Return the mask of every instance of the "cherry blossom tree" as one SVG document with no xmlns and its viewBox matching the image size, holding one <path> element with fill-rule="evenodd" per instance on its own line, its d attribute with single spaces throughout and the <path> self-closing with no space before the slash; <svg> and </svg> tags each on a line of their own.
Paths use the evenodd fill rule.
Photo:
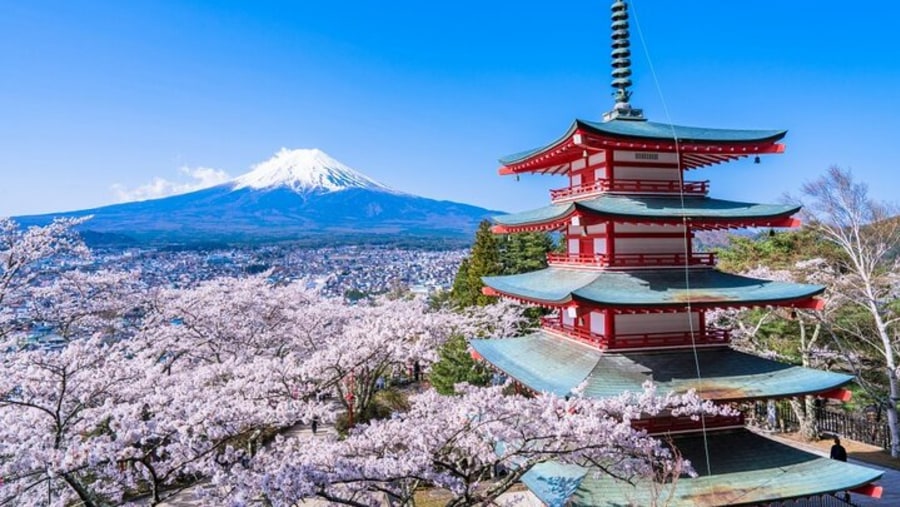
<svg viewBox="0 0 900 507">
<path fill-rule="evenodd" d="M 85 220 L 63 219 L 57 220 L 45 227 L 33 227 L 23 231 L 13 219 L 0 217 L 0 341 L 14 329 L 20 329 L 20 321 L 26 320 L 21 314 L 20 308 L 29 300 L 30 290 L 52 276 L 52 274 L 72 262 L 82 261 L 89 257 L 89 251 L 72 229 Z"/>
<path fill-rule="evenodd" d="M 5 356 L 0 371 L 0 463 L 0 475 L 5 479 L 0 491 L 0 503 L 16 500 L 29 504 L 51 503 L 65 505 L 77 500 L 87 506 L 121 498 L 123 490 L 115 470 L 109 469 L 124 450 L 123 441 L 115 436 L 110 425 L 136 401 L 124 395 L 128 390 L 124 386 L 140 382 L 140 370 L 127 358 L 119 344 L 109 344 L 102 335 L 73 341 L 60 351 L 22 350 Z"/>
<path fill-rule="evenodd" d="M 244 464 L 237 464 L 213 477 L 218 489 L 208 494 L 239 504 L 258 498 L 275 505 L 293 505 L 303 499 L 317 497 L 342 505 L 364 506 L 387 500 L 394 505 L 415 505 L 414 491 L 423 484 L 441 488 L 451 495 L 448 506 L 491 505 L 535 464 L 550 460 L 579 464 L 627 481 L 653 476 L 660 470 L 690 470 L 661 441 L 631 427 L 630 420 L 666 412 L 676 415 L 725 412 L 691 394 L 658 396 L 649 384 L 642 393 L 629 393 L 613 399 L 597 400 L 574 396 L 567 399 L 550 395 L 530 397 L 504 395 L 502 387 L 478 388 L 459 385 L 460 396 L 443 396 L 431 391 L 413 397 L 411 410 L 358 427 L 346 438 L 295 438 L 280 440 Z M 507 473 L 488 481 L 499 468 Z"/>
<path fill-rule="evenodd" d="M 3 338 L 0 366 L 0 476 L 4 481 L 0 491 L 0 503 L 13 500 L 36 504 L 53 503 L 62 505 L 77 500 L 88 505 L 121 497 L 124 487 L 115 472 L 110 476 L 107 469 L 123 451 L 122 442 L 109 431 L 110 424 L 134 403 L 124 388 L 139 383 L 142 367 L 125 354 L 121 340 L 130 334 L 129 314 L 138 313 L 138 284 L 135 274 L 92 270 L 89 251 L 71 230 L 79 220 L 60 220 L 44 227 L 33 227 L 23 231 L 13 221 L 0 218 L 0 309 L 0 334 Z M 67 343 L 60 351 L 31 346 L 26 339 L 36 321 Z"/>
</svg>

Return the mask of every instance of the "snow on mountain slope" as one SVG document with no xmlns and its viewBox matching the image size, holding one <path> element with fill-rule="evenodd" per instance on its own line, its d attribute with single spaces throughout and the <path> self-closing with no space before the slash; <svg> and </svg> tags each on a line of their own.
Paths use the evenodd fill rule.
<svg viewBox="0 0 900 507">
<path fill-rule="evenodd" d="M 235 190 L 246 188 L 261 190 L 259 189 L 289 188 L 299 193 L 317 192 L 335 192 L 352 188 L 361 188 L 398 193 L 345 165 L 318 149 L 298 149 L 290 150 L 283 148 L 270 159 L 257 165 L 249 172 L 234 179 L 232 185 Z"/>
</svg>

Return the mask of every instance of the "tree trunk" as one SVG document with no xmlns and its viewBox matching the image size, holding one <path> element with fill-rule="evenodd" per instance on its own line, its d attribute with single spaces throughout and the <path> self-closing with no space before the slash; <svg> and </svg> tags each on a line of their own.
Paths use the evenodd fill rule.
<svg viewBox="0 0 900 507">
<path fill-rule="evenodd" d="M 898 421 L 897 400 L 900 399 L 900 386 L 895 372 L 893 368 L 888 368 L 888 375 L 890 394 L 884 405 L 887 415 L 889 429 L 891 437 L 891 456 L 895 458 L 900 457 L 900 421 Z"/>
<path fill-rule="evenodd" d="M 799 432 L 802 439 L 806 441 L 811 441 L 818 440 L 820 436 L 817 416 L 815 408 L 815 400 L 813 396 L 807 394 L 802 401 L 797 397 L 790 399 L 791 408 L 798 420 L 799 424 Z"/>
<path fill-rule="evenodd" d="M 889 430 L 891 435 L 891 456 L 895 458 L 900 457 L 900 420 L 898 420 L 897 403 L 900 398 L 900 385 L 897 378 L 894 351 L 887 327 L 879 311 L 871 290 L 869 290 L 869 309 L 873 317 L 882 343 L 889 388 L 889 398 L 885 404 L 885 408 L 887 413 Z"/>
<path fill-rule="evenodd" d="M 76 493 L 81 501 L 81 505 L 85 507 L 94 507 L 97 505 L 88 490 L 83 487 L 78 480 L 72 477 L 71 474 L 63 474 L 62 476 L 65 481 Z"/>
</svg>

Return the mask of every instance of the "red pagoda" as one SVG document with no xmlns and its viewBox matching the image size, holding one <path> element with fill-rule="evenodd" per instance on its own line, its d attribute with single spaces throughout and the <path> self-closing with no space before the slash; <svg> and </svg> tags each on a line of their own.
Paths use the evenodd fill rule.
<svg viewBox="0 0 900 507">
<path fill-rule="evenodd" d="M 550 191 L 550 206 L 495 218 L 494 232 L 508 234 L 529 231 L 558 231 L 564 239 L 567 253 L 549 255 L 547 268 L 524 274 L 483 278 L 486 293 L 553 309 L 538 332 L 522 337 L 471 341 L 478 355 L 531 391 L 566 395 L 579 385 L 587 396 L 608 397 L 639 389 L 647 379 L 656 383 L 660 392 L 695 390 L 701 397 L 723 403 L 776 399 L 810 394 L 825 397 L 844 397 L 852 376 L 788 365 L 731 349 L 728 331 L 708 326 L 706 313 L 713 309 L 764 307 L 820 309 L 822 286 L 755 279 L 717 271 L 714 254 L 695 251 L 693 243 L 696 231 L 758 227 L 798 227 L 796 206 L 727 201 L 708 197 L 709 181 L 685 181 L 686 170 L 749 157 L 782 153 L 785 131 L 708 129 L 651 122 L 630 105 L 631 76 L 627 4 L 620 0 L 612 4 L 612 72 L 616 106 L 599 121 L 576 120 L 560 138 L 545 146 L 501 159 L 500 175 L 528 173 L 566 175 L 569 186 Z M 683 456 L 691 461 L 699 477 L 677 479 L 666 493 L 669 505 L 770 505 L 797 498 L 812 506 L 835 492 L 849 491 L 879 497 L 878 471 L 809 454 L 778 443 L 745 429 L 743 416 L 717 417 L 697 421 L 669 417 L 639 421 L 652 434 L 669 435 Z M 546 463 L 534 467 L 522 481 L 546 505 L 654 505 L 665 488 L 621 483 L 608 476 L 576 466 Z"/>
</svg>

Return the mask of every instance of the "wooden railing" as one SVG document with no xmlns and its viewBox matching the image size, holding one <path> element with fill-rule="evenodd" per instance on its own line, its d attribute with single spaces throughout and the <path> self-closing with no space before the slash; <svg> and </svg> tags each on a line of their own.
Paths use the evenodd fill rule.
<svg viewBox="0 0 900 507">
<path fill-rule="evenodd" d="M 660 348 L 691 345 L 710 345 L 725 344 L 730 341 L 730 332 L 724 329 L 708 328 L 691 333 L 687 331 L 679 332 L 641 333 L 619 334 L 609 337 L 574 327 L 561 325 L 557 319 L 552 317 L 544 317 L 541 325 L 546 328 L 601 348 L 610 350 L 644 348 Z"/>
<path fill-rule="evenodd" d="M 682 253 L 660 253 L 646 254 L 642 253 L 630 254 L 591 254 L 593 255 L 550 253 L 546 256 L 549 264 L 555 265 L 609 267 L 681 267 L 686 264 L 690 266 L 715 266 L 716 258 L 713 253 L 701 253 L 693 252 L 689 256 Z"/>
<path fill-rule="evenodd" d="M 890 450 L 890 433 L 886 415 L 882 414 L 875 409 L 871 414 L 838 412 L 828 409 L 826 403 L 820 401 L 814 409 L 814 413 L 820 433 L 827 435 L 835 435 L 852 440 L 880 447 L 886 450 Z M 776 404 L 775 417 L 775 429 L 783 429 L 787 431 L 793 431 L 799 428 L 799 421 L 788 400 L 778 400 Z M 767 405 L 766 401 L 758 401 L 753 405 L 752 412 L 747 414 L 755 424 L 761 427 L 769 427 Z"/>
<path fill-rule="evenodd" d="M 574 198 L 594 193 L 609 192 L 614 192 L 644 194 L 685 194 L 694 196 L 707 194 L 709 181 L 685 181 L 687 182 L 622 179 L 611 180 L 607 179 L 599 179 L 590 183 L 550 190 L 551 200 L 555 202 Z"/>
</svg>

